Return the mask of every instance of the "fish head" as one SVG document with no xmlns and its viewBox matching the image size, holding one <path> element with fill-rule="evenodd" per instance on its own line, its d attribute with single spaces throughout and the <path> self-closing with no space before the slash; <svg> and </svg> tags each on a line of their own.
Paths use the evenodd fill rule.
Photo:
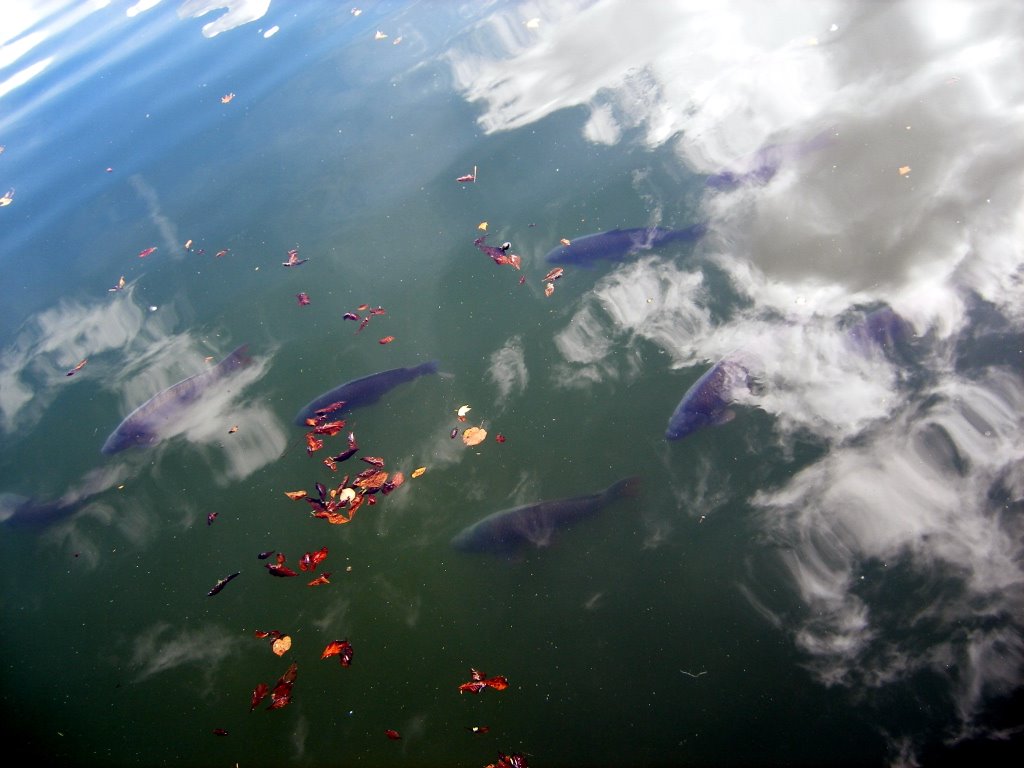
<svg viewBox="0 0 1024 768">
<path fill-rule="evenodd" d="M 453 549 L 464 552 L 473 550 L 474 530 L 474 526 L 470 526 L 463 529 L 451 539 L 450 544 Z"/>
<path fill-rule="evenodd" d="M 680 413 L 674 414 L 670 420 L 665 435 L 667 440 L 678 440 L 706 427 L 728 423 L 735 417 L 735 412 L 724 406 L 706 410 L 698 408 L 685 409 Z"/>
</svg>

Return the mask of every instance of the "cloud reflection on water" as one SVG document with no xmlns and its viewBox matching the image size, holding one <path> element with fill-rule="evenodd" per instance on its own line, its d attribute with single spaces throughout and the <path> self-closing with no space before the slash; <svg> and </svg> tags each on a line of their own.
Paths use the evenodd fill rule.
<svg viewBox="0 0 1024 768">
<path fill-rule="evenodd" d="M 120 413 L 110 413 L 109 429 L 113 430 L 124 416 L 157 393 L 190 376 L 209 368 L 206 358 L 226 355 L 221 343 L 208 343 L 196 337 L 193 332 L 175 333 L 170 329 L 178 322 L 173 305 L 166 305 L 157 312 L 146 311 L 135 302 L 133 285 L 122 292 L 91 303 L 65 301 L 28 319 L 11 345 L 0 356 L 0 427 L 7 435 L 26 434 L 46 417 L 48 408 L 60 397 L 64 388 L 84 383 L 117 393 L 122 404 Z M 254 356 L 253 362 L 182 410 L 160 435 L 163 440 L 182 436 L 195 446 L 222 452 L 225 463 L 217 479 L 225 482 L 241 479 L 278 458 L 288 442 L 282 425 L 267 405 L 244 394 L 267 373 L 271 356 Z M 90 361 L 76 379 L 68 379 L 65 372 L 83 358 Z M 238 425 L 238 432 L 228 435 L 228 428 Z"/>
<path fill-rule="evenodd" d="M 746 402 L 770 413 L 784 450 L 802 435 L 821 442 L 825 454 L 777 488 L 762 489 L 752 500 L 804 608 L 795 617 L 794 637 L 823 683 L 873 688 L 926 668 L 947 679 L 965 734 L 974 727 L 988 700 L 1019 687 L 1024 664 L 1020 617 L 1024 612 L 1024 547 L 1016 515 L 1024 501 L 1021 433 L 1024 393 L 1020 371 L 992 366 L 955 374 L 950 351 L 972 323 L 971 311 L 983 302 L 1013 333 L 1021 333 L 1024 291 L 1024 87 L 1015 72 L 1024 56 L 1024 5 L 1000 2 L 788 3 L 719 2 L 636 4 L 606 0 L 567 9 L 565 3 L 537 3 L 540 26 L 528 32 L 514 10 L 490 18 L 451 65 L 465 98 L 481 105 L 480 126 L 489 133 L 524 127 L 568 106 L 588 109 L 582 139 L 604 144 L 635 140 L 649 147 L 670 144 L 686 168 L 725 183 L 710 183 L 701 205 L 710 229 L 693 262 L 677 266 L 669 253 L 622 265 L 599 280 L 554 342 L 562 358 L 553 380 L 580 388 L 633 375 L 616 367 L 636 341 L 652 343 L 669 355 L 674 366 L 709 365 L 736 350 L 759 353 L 761 388 Z M 851 337 L 850 322 L 877 305 L 890 305 L 918 333 L 912 360 Z M 734 300 L 720 307 L 700 279 L 710 266 L 723 273 Z M 895 571 L 921 589 L 887 589 Z M 773 616 L 748 586 L 754 607 Z M 616 40 L 592 56 L 595 40 Z M 906 761 L 913 751 L 895 735 Z"/>
</svg>

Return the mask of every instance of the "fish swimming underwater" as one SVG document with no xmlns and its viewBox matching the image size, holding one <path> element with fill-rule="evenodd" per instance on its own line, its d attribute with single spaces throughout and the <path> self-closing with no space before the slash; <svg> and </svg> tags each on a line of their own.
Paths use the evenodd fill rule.
<svg viewBox="0 0 1024 768">
<path fill-rule="evenodd" d="M 596 233 L 573 239 L 569 245 L 561 245 L 551 250 L 544 258 L 548 263 L 561 265 L 570 264 L 588 266 L 599 260 L 619 261 L 637 253 L 674 242 L 689 242 L 697 240 L 706 233 L 706 225 L 696 224 L 681 230 L 672 230 L 658 227 L 619 229 Z"/>
<path fill-rule="evenodd" d="M 411 381 L 423 375 L 437 373 L 438 367 L 437 361 L 429 361 L 416 366 L 391 369 L 346 382 L 320 395 L 303 407 L 295 417 L 295 424 L 305 426 L 308 419 L 313 418 L 316 411 L 337 402 L 344 402 L 343 406 L 336 411 L 338 414 L 373 404 L 383 395 L 400 384 Z"/>
<path fill-rule="evenodd" d="M 211 369 L 192 376 L 158 393 L 138 407 L 123 420 L 107 439 L 101 449 L 104 454 L 113 454 L 133 446 L 152 446 L 162 439 L 162 432 L 171 427 L 186 409 L 212 387 L 249 363 L 252 359 L 246 354 L 247 345 L 242 345 Z"/>
<path fill-rule="evenodd" d="M 912 326 L 902 317 L 889 307 L 882 307 L 869 313 L 859 322 L 847 331 L 848 337 L 858 349 L 864 352 L 868 352 L 874 347 L 890 352 L 899 346 L 908 343 L 914 334 Z"/>
<path fill-rule="evenodd" d="M 717 363 L 694 383 L 686 392 L 670 418 L 665 436 L 669 440 L 680 439 L 704 427 L 722 424 L 732 420 L 736 414 L 729 408 L 738 389 L 750 387 L 750 376 L 747 367 L 735 360 L 723 359 Z"/>
<path fill-rule="evenodd" d="M 43 528 L 70 516 L 79 510 L 83 505 L 80 500 L 66 501 L 62 499 L 43 501 L 11 493 L 0 493 L 0 523 L 13 528 Z"/>
<path fill-rule="evenodd" d="M 555 530 L 596 514 L 610 503 L 620 498 L 634 496 L 639 492 L 639 477 L 630 477 L 619 481 L 602 491 L 592 494 L 558 500 L 543 501 L 496 512 L 463 529 L 450 542 L 455 549 L 466 552 L 510 554 L 529 543 L 538 548 L 548 545 Z"/>
</svg>

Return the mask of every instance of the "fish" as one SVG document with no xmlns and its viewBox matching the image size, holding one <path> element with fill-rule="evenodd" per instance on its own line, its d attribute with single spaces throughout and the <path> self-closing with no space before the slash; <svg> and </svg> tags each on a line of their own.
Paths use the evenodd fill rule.
<svg viewBox="0 0 1024 768">
<path fill-rule="evenodd" d="M 416 366 L 395 368 L 372 374 L 346 382 L 318 396 L 304 406 L 296 415 L 294 421 L 297 425 L 308 426 L 307 419 L 315 419 L 315 411 L 340 401 L 344 404 L 333 413 L 337 415 L 359 408 L 371 405 L 396 386 L 413 380 L 423 375 L 438 373 L 438 364 L 436 360 L 425 362 Z"/>
<path fill-rule="evenodd" d="M 548 545 L 556 529 L 563 528 L 596 514 L 609 504 L 621 498 L 635 496 L 639 493 L 640 481 L 634 476 L 623 479 L 596 493 L 556 500 L 542 501 L 496 512 L 468 526 L 455 535 L 450 542 L 452 547 L 463 552 L 486 553 L 510 555 L 528 545 L 540 548 Z"/>
<path fill-rule="evenodd" d="M 582 266 L 587 266 L 599 260 L 620 261 L 639 252 L 662 246 L 674 242 L 692 242 L 706 234 L 706 225 L 699 223 L 681 230 L 673 230 L 657 227 L 617 229 L 596 233 L 573 239 L 568 245 L 562 244 L 551 250 L 545 257 L 547 263 L 560 265 L 571 264 Z"/>
<path fill-rule="evenodd" d="M 211 369 L 191 376 L 158 393 L 131 412 L 108 437 L 101 449 L 102 454 L 110 455 L 135 446 L 145 447 L 154 445 L 161 440 L 161 431 L 176 420 L 183 410 L 202 397 L 204 393 L 224 379 L 250 363 L 251 359 L 247 354 L 247 345 L 241 345 Z"/>
<path fill-rule="evenodd" d="M 811 153 L 829 147 L 833 142 L 833 137 L 827 132 L 823 132 L 806 141 L 788 142 L 767 145 L 759 149 L 735 170 L 724 170 L 706 177 L 706 186 L 721 191 L 728 191 L 747 186 L 765 186 L 771 181 L 782 167 Z"/>
<path fill-rule="evenodd" d="M 913 335 L 913 328 L 906 320 L 893 310 L 886 306 L 875 310 L 865 315 L 863 319 L 848 330 L 848 336 L 854 345 L 863 352 L 869 352 L 873 346 L 890 352 L 899 346 L 907 343 Z"/>
<path fill-rule="evenodd" d="M 45 501 L 10 493 L 0 493 L 0 523 L 12 528 L 33 529 L 43 528 L 71 516 L 83 506 L 80 500 L 66 501 L 62 498 L 49 501 Z"/>
<path fill-rule="evenodd" d="M 727 423 L 735 417 L 735 413 L 730 407 L 740 386 L 749 389 L 751 380 L 748 368 L 737 360 L 723 359 L 717 363 L 697 380 L 686 392 L 670 417 L 665 435 L 667 440 L 675 440 L 685 437 L 702 428 Z"/>
</svg>

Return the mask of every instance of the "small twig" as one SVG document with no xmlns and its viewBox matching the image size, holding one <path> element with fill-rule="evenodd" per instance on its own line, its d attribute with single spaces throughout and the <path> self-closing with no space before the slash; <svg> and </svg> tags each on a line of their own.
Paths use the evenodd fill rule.
<svg viewBox="0 0 1024 768">
<path fill-rule="evenodd" d="M 700 672 L 696 674 L 685 670 L 680 669 L 679 671 L 683 674 L 688 676 L 692 678 L 698 678 L 702 676 L 707 674 L 706 670 Z"/>
</svg>

